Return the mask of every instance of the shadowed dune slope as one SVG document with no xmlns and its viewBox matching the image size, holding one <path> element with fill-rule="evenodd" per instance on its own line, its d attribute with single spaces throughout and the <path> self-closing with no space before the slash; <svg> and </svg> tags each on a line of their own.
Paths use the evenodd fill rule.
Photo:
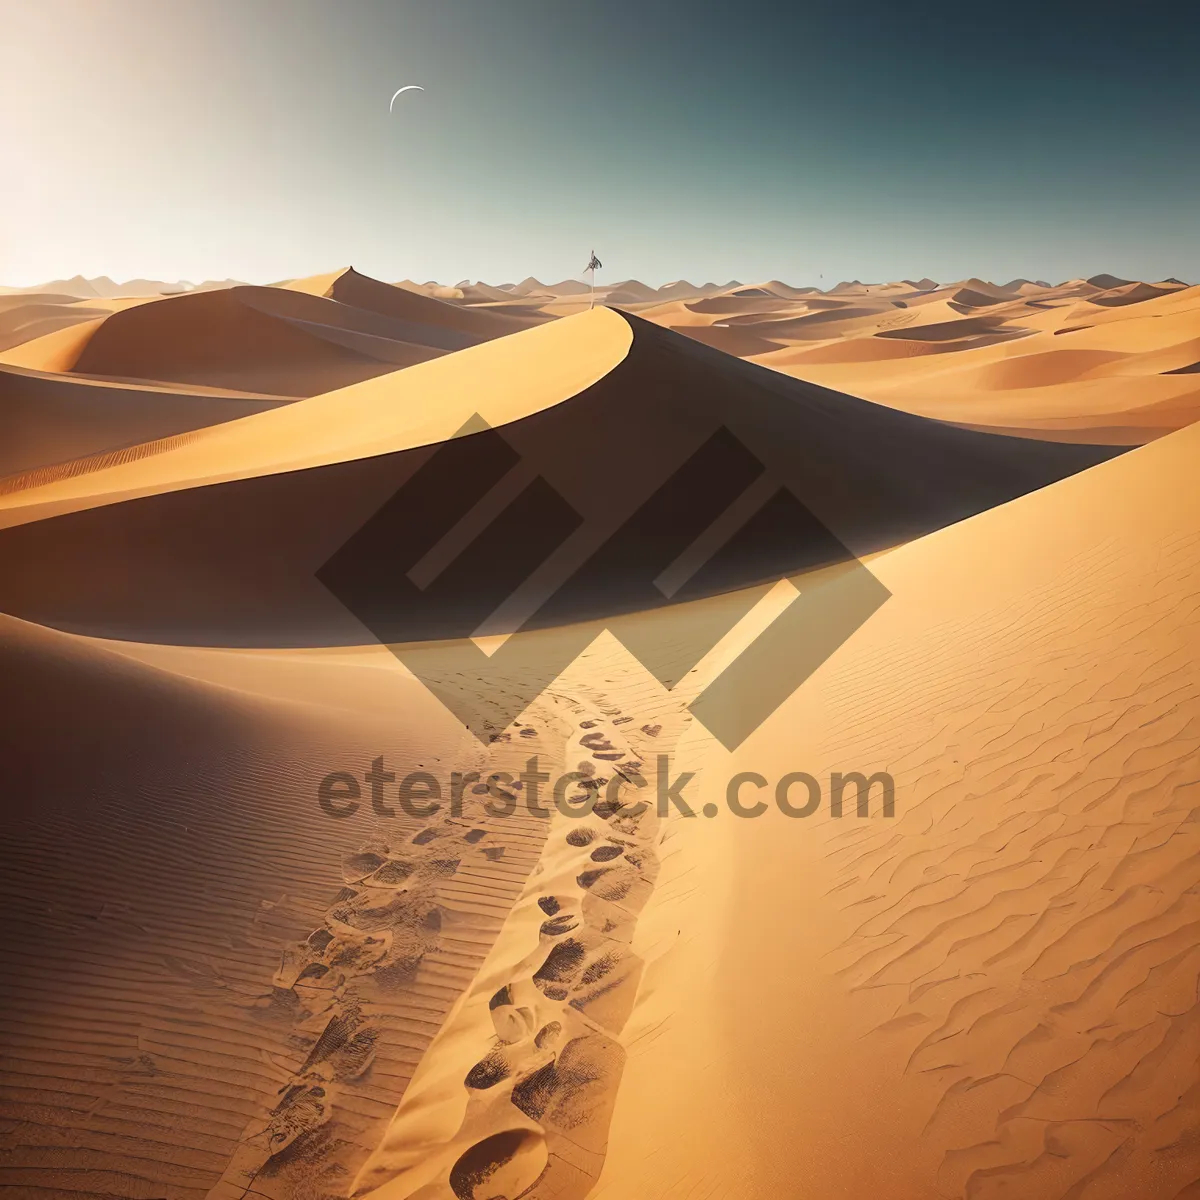
<svg viewBox="0 0 1200 1200">
<path fill-rule="evenodd" d="M 90 456 L 106 454 L 273 408 L 288 402 L 275 397 L 215 390 L 174 390 L 161 386 L 101 380 L 0 366 L 0 478 Z M 0 488 L 11 489 L 29 485 L 32 479 L 0 481 Z"/>
<path fill-rule="evenodd" d="M 0 610 L 41 623 L 102 636 L 209 644 L 276 645 L 344 644 L 363 640 L 363 629 L 315 578 L 317 570 L 476 413 L 504 431 L 505 450 L 481 432 L 454 440 L 432 493 L 409 490 L 397 503 L 404 550 L 420 558 L 497 483 L 520 458 L 560 499 L 514 503 L 464 551 L 422 615 L 390 632 L 392 641 L 464 635 L 489 613 L 472 614 L 478 589 L 453 584 L 461 571 L 529 571 L 561 546 L 556 569 L 597 581 L 573 593 L 577 607 L 548 609 L 534 623 L 562 623 L 663 605 L 667 598 L 649 583 L 669 562 L 622 568 L 642 543 L 637 532 L 615 537 L 623 523 L 681 504 L 666 477 L 697 481 L 697 496 L 669 519 L 684 528 L 711 506 L 697 536 L 762 473 L 781 482 L 848 549 L 858 555 L 895 545 L 1047 484 L 1113 455 L 1112 448 L 1078 447 L 971 432 L 828 391 L 737 360 L 623 313 L 601 309 L 461 352 L 451 358 L 196 433 L 132 461 L 84 471 L 0 498 L 0 558 L 13 567 L 0 582 Z M 844 554 L 819 526 L 799 535 L 771 504 L 762 506 L 750 549 L 696 574 L 674 597 L 677 601 L 758 583 Z M 595 488 L 594 474 L 609 467 L 634 486 Z M 578 515 L 579 538 L 562 525 L 562 500 Z M 644 513 L 643 506 L 661 483 L 665 491 Z M 86 590 L 66 585 L 84 577 Z"/>
<path fill-rule="evenodd" d="M 1200 473 L 1200 427 L 1193 427 L 876 559 L 871 568 L 893 595 L 868 622 L 708 780 L 713 801 L 738 770 L 755 771 L 771 789 L 786 772 L 807 771 L 825 788 L 820 808 L 807 820 L 783 817 L 768 791 L 745 785 L 743 803 L 767 802 L 757 820 L 681 821 L 633 946 L 648 962 L 637 1007 L 621 1038 L 628 1051 L 596 1200 L 668 1195 L 877 1197 L 881 1200 L 969 1197 L 973 1200 L 1191 1200 L 1200 1190 L 1200 950 Z M 829 771 L 889 772 L 895 779 L 895 817 L 882 817 L 878 784 L 867 817 L 856 817 L 853 784 L 840 820 L 829 814 Z M 688 1135 L 663 1137 L 663 1115 Z"/>
</svg>

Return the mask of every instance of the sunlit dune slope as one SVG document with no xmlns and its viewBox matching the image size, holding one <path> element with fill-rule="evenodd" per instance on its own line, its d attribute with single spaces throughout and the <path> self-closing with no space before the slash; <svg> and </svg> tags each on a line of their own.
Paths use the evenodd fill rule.
<svg viewBox="0 0 1200 1200">
<path fill-rule="evenodd" d="M 859 555 L 897 544 L 1080 470 L 1112 454 L 1109 448 L 1077 447 L 970 432 L 841 395 L 741 362 L 628 315 L 602 309 L 483 345 L 394 375 L 159 443 L 144 455 L 95 469 L 63 467 L 58 478 L 0 497 L 0 555 L 15 568 L 0 581 L 0 610 L 78 632 L 143 639 L 241 645 L 335 644 L 363 640 L 364 630 L 316 579 L 316 571 L 429 459 L 431 452 L 477 414 L 503 431 L 510 449 L 497 452 L 484 432 L 453 442 L 454 464 L 404 525 L 410 549 L 433 547 L 445 531 L 429 521 L 431 511 L 448 527 L 509 473 L 508 454 L 545 480 L 560 499 L 508 512 L 489 533 L 481 530 L 456 570 L 479 558 L 535 565 L 560 545 L 563 573 L 587 571 L 596 584 L 576 591 L 571 611 L 545 610 L 539 621 L 567 622 L 667 603 L 650 581 L 662 570 L 620 569 L 640 535 L 608 547 L 609 565 L 592 561 L 597 533 L 611 534 L 640 511 L 647 489 L 591 486 L 596 472 L 664 485 L 672 473 L 701 481 L 700 496 L 672 519 L 681 529 L 696 521 L 697 505 L 714 509 L 695 531 L 696 536 L 762 474 L 787 482 L 795 498 L 851 552 Z M 751 547 L 694 576 L 673 597 L 680 600 L 746 586 L 845 554 L 819 526 L 799 536 L 783 505 L 762 507 Z M 450 589 L 416 626 L 393 629 L 390 641 L 453 635 L 476 599 L 472 588 Z M 579 538 L 558 530 L 563 499 L 576 516 Z"/>
<path fill-rule="evenodd" d="M 666 1195 L 778 1196 L 1059 1200 L 1185 1200 L 1199 1187 L 1200 957 L 1200 792 L 1200 427 L 1194 427 L 876 559 L 871 568 L 893 596 L 733 757 L 680 749 L 674 767 L 704 770 L 691 804 L 720 800 L 720 819 L 675 822 L 668 857 L 639 923 L 632 949 L 648 960 L 636 1008 L 621 1038 L 627 1052 L 597 1200 Z M 895 817 L 883 817 L 878 783 L 866 817 L 857 816 L 852 784 L 842 818 L 829 815 L 830 771 L 889 772 L 895 779 Z M 774 785 L 789 772 L 809 772 L 824 793 L 809 819 L 785 818 L 774 805 Z M 738 821 L 724 811 L 725 782 L 748 770 L 740 800 L 763 815 Z"/>
</svg>

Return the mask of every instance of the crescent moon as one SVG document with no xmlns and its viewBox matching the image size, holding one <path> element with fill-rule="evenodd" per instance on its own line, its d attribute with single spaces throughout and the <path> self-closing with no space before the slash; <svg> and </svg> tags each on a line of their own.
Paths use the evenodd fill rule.
<svg viewBox="0 0 1200 1200">
<path fill-rule="evenodd" d="M 425 90 L 420 85 L 407 85 L 397 90 L 389 103 L 389 112 L 393 111 L 394 102 L 397 97 L 408 90 Z"/>
</svg>

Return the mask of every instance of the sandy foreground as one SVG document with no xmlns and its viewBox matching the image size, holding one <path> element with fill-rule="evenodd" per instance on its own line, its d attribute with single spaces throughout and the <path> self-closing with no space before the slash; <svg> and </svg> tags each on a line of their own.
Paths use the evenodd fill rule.
<svg viewBox="0 0 1200 1200">
<path fill-rule="evenodd" d="M 177 295 L 101 296 L 89 280 L 0 302 L 0 659 L 15 702 L 3 733 L 6 968 L 0 975 L 0 1183 L 15 1196 L 378 1198 L 384 1200 L 783 1197 L 1158 1199 L 1200 1196 L 1200 471 L 1200 288 L 1119 280 L 889 285 L 613 285 L 593 311 L 583 285 L 383 284 L 349 269 L 273 287 L 214 286 Z M 798 686 L 780 688 L 778 667 L 804 638 L 802 619 L 837 620 L 847 575 L 782 516 L 666 597 L 653 591 L 648 492 L 704 468 L 680 521 L 735 500 L 712 429 L 725 429 L 867 565 L 879 591 L 862 621 Z M 445 446 L 459 456 L 448 489 L 404 516 L 394 584 L 458 512 L 469 534 L 427 613 L 383 646 L 316 575 Z M 604 539 L 599 556 L 572 533 L 551 552 L 566 598 L 488 658 L 466 637 L 490 575 L 541 562 L 556 536 L 552 508 L 516 509 L 479 417 Z M 402 811 L 396 782 L 418 771 L 441 793 L 425 816 Z M 832 802 L 834 772 L 893 780 L 890 816 L 882 783 Z M 733 748 L 715 732 L 753 712 Z M 660 774 L 684 804 L 658 803 Z"/>
</svg>

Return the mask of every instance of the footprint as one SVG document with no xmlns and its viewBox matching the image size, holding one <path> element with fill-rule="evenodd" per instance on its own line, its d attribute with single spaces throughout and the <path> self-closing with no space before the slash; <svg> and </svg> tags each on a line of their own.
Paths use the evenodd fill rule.
<svg viewBox="0 0 1200 1200">
<path fill-rule="evenodd" d="M 383 863 L 387 861 L 384 855 L 373 852 L 362 852 L 348 855 L 343 859 L 342 866 L 343 878 L 349 883 L 358 882 L 375 872 Z"/>
<path fill-rule="evenodd" d="M 535 1045 L 537 1049 L 553 1049 L 562 1034 L 562 1024 L 557 1021 L 551 1021 L 541 1028 L 535 1036 Z"/>
<path fill-rule="evenodd" d="M 318 1084 L 297 1084 L 289 1087 L 280 1101 L 271 1111 L 267 1132 L 268 1151 L 273 1158 L 292 1145 L 299 1139 L 319 1128 L 329 1117 L 330 1111 L 325 1088 Z"/>
<path fill-rule="evenodd" d="M 631 865 L 622 863 L 615 867 L 600 866 L 583 871 L 577 878 L 578 886 L 601 899 L 615 902 L 625 899 L 639 878 L 637 872 Z"/>
<path fill-rule="evenodd" d="M 570 932 L 578 926 L 578 919 L 575 915 L 568 913 L 562 913 L 543 922 L 540 928 L 540 935 L 547 937 L 558 937 Z"/>
<path fill-rule="evenodd" d="M 539 1133 L 528 1129 L 513 1129 L 494 1134 L 471 1147 L 458 1159 L 450 1171 L 449 1184 L 457 1200 L 500 1200 L 521 1196 L 532 1187 L 545 1171 L 548 1160 L 545 1138 Z"/>
<path fill-rule="evenodd" d="M 585 735 L 580 740 L 580 744 L 589 749 L 595 751 L 613 751 L 615 748 L 609 740 L 600 732 Z"/>
<path fill-rule="evenodd" d="M 542 965 L 533 976 L 533 982 L 548 998 L 558 1000 L 567 999 L 569 981 L 581 970 L 587 953 L 585 945 L 574 938 L 568 938 L 553 946 Z"/>
<path fill-rule="evenodd" d="M 370 877 L 368 882 L 386 886 L 393 886 L 404 882 L 410 877 L 415 869 L 413 865 L 402 860 L 387 860 Z"/>
<path fill-rule="evenodd" d="M 475 1090 L 487 1090 L 511 1076 L 511 1070 L 503 1055 L 497 1050 L 493 1049 L 481 1060 L 472 1067 L 464 1079 L 464 1083 L 467 1088 Z"/>
<path fill-rule="evenodd" d="M 512 1103 L 532 1119 L 564 1129 L 574 1129 L 580 1144 L 587 1144 L 584 1129 L 595 1110 L 598 1097 L 619 1076 L 625 1053 L 616 1042 L 600 1033 L 588 1033 L 568 1041 L 555 1060 L 518 1082 L 512 1093 Z"/>
</svg>

